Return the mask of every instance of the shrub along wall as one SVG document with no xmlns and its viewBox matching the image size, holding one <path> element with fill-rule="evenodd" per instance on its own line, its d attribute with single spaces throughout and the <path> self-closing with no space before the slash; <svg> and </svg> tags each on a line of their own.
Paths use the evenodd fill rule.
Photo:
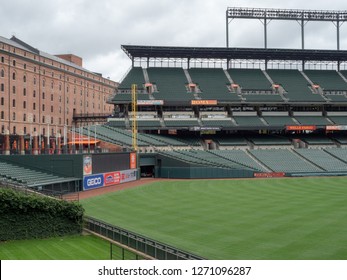
<svg viewBox="0 0 347 280">
<path fill-rule="evenodd" d="M 81 233 L 83 226 L 83 218 L 84 210 L 82 206 L 78 204 L 54 199 L 47 197 L 41 196 L 15 191 L 11 189 L 0 189 L 0 241 L 22 239 L 47 238 L 45 237 L 60 236 Z"/>
</svg>

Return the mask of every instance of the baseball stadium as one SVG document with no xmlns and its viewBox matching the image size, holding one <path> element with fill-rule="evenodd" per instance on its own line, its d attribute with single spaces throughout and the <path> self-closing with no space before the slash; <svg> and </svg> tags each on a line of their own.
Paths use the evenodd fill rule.
<svg viewBox="0 0 347 280">
<path fill-rule="evenodd" d="M 74 235 L 65 235 L 63 223 L 47 229 L 55 233 L 33 236 L 17 224 L 20 238 L 8 233 L 13 215 L 1 222 L 0 259 L 170 259 L 279 260 L 347 260 L 347 51 L 340 50 L 340 27 L 347 19 L 346 11 L 327 11 L 239 8 L 228 8 L 226 12 L 226 47 L 186 47 L 122 45 L 122 49 L 131 61 L 131 66 L 108 101 L 114 108 L 112 115 L 74 114 L 74 124 L 52 153 L 41 154 L 35 136 L 29 146 L 35 150 L 25 155 L 11 155 L 6 152 L 11 140 L 9 135 L 3 135 L 5 151 L 0 157 L 0 174 L 1 184 L 26 196 L 42 196 L 78 207 L 78 227 L 71 226 L 71 209 L 68 228 L 73 228 Z M 259 19 L 264 26 L 264 48 L 235 48 L 230 46 L 229 22 L 233 19 Z M 267 46 L 267 22 L 273 20 L 297 21 L 301 28 L 301 49 L 274 49 Z M 337 50 L 305 49 L 305 24 L 309 21 L 333 22 L 337 30 Z M 33 232 L 41 232 L 33 227 Z M 57 214 L 61 223 L 63 218 Z"/>
</svg>

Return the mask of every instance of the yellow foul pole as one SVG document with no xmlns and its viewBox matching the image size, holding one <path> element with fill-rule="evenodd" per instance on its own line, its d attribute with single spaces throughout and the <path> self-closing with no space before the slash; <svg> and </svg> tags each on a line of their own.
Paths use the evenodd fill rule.
<svg viewBox="0 0 347 280">
<path fill-rule="evenodd" d="M 134 151 L 136 151 L 138 150 L 137 141 L 137 86 L 136 84 L 132 84 L 132 124 L 132 147 Z"/>
</svg>

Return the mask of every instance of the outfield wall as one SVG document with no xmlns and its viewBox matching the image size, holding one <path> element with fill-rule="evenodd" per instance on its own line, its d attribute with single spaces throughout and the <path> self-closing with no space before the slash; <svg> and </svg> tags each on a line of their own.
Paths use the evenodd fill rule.
<svg viewBox="0 0 347 280">
<path fill-rule="evenodd" d="M 0 156 L 0 160 L 15 164 L 24 167 L 47 173 L 64 177 L 74 177 L 79 183 L 79 190 L 85 190 L 93 188 L 102 187 L 123 183 L 135 180 L 139 178 L 137 153 L 121 152 L 119 153 L 86 154 L 52 155 L 4 155 Z M 62 189 L 61 184 L 55 183 L 58 187 L 52 186 L 48 188 L 52 191 L 57 191 Z M 74 191 L 77 189 L 73 187 Z M 71 192 L 70 188 L 67 189 Z"/>
<path fill-rule="evenodd" d="M 155 177 L 164 178 L 190 179 L 225 178 L 254 178 L 254 172 L 249 170 L 220 168 L 216 167 L 205 166 L 193 164 L 176 159 L 170 158 L 162 155 L 158 155 L 156 159 L 155 173 Z"/>
</svg>

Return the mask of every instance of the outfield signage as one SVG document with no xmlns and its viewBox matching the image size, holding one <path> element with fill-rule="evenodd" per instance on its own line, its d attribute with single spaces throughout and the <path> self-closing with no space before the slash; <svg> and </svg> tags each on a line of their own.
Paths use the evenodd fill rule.
<svg viewBox="0 0 347 280">
<path fill-rule="evenodd" d="M 317 126 L 315 125 L 287 125 L 286 128 L 287 131 L 301 131 L 308 130 L 313 131 L 317 129 Z"/>
<path fill-rule="evenodd" d="M 164 103 L 164 101 L 162 100 L 137 100 L 137 105 L 139 106 L 154 105 L 163 105 Z"/>
<path fill-rule="evenodd" d="M 131 169 L 133 170 L 126 170 L 121 172 L 120 178 L 120 182 L 123 183 L 130 182 L 136 180 L 137 170 Z"/>
<path fill-rule="evenodd" d="M 83 181 L 83 190 L 87 190 L 109 186 L 134 181 L 137 179 L 137 169 L 131 169 L 127 170 L 119 171 L 103 173 L 86 176 L 84 176 Z"/>
<path fill-rule="evenodd" d="M 254 173 L 254 177 L 257 178 L 270 178 L 281 177 L 285 177 L 285 173 L 283 172 L 271 172 L 269 173 Z"/>
<path fill-rule="evenodd" d="M 104 178 L 103 174 L 97 174 L 95 175 L 85 176 L 83 182 L 83 186 L 84 190 L 87 190 L 97 188 L 104 186 Z"/>
<path fill-rule="evenodd" d="M 191 103 L 191 105 L 217 105 L 217 100 L 192 100 Z"/>
<path fill-rule="evenodd" d="M 338 131 L 347 130 L 347 125 L 337 125 L 335 126 L 326 126 L 326 130 L 329 131 Z"/>
<path fill-rule="evenodd" d="M 195 127 L 190 127 L 189 130 L 192 131 L 219 131 L 222 129 L 219 127 L 203 127 L 193 126 Z"/>
<path fill-rule="evenodd" d="M 113 172 L 109 173 L 105 173 L 104 176 L 104 186 L 106 186 L 120 184 L 121 173 L 119 172 Z"/>
</svg>

